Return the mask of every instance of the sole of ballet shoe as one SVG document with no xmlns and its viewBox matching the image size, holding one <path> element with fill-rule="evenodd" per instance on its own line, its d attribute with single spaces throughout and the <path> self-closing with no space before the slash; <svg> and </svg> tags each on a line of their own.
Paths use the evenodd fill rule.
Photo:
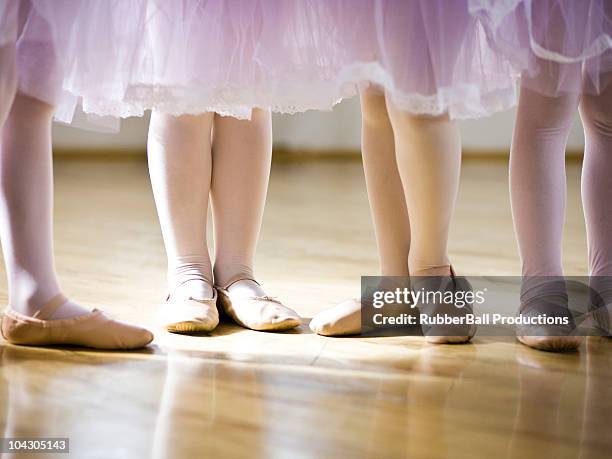
<svg viewBox="0 0 612 459">
<path fill-rule="evenodd" d="M 180 322 L 171 323 L 165 325 L 165 330 L 170 333 L 179 334 L 186 334 L 207 333 L 212 331 L 216 328 L 218 324 L 204 324 L 198 321 L 182 321 Z"/>
<path fill-rule="evenodd" d="M 217 310 L 217 294 L 215 290 L 211 299 L 196 299 L 190 298 L 176 302 L 170 301 L 170 296 L 168 296 L 167 301 L 162 305 L 158 315 L 159 321 L 167 332 L 178 334 L 188 334 L 205 333 L 213 331 L 219 325 L 219 316 Z M 214 313 L 210 318 L 207 313 L 203 318 L 203 310 L 206 308 L 212 309 Z"/>
<path fill-rule="evenodd" d="M 328 327 L 315 327 L 309 326 L 310 330 L 314 333 L 321 336 L 330 337 L 356 336 L 361 334 L 361 329 L 348 331 L 339 332 L 328 329 Z"/>
<path fill-rule="evenodd" d="M 571 312 L 563 295 L 565 286 L 564 282 L 552 282 L 546 286 L 552 294 L 542 296 L 530 300 L 527 305 L 523 304 L 519 307 L 519 317 L 533 318 L 543 315 L 565 319 L 564 324 L 540 325 L 517 325 L 516 338 L 519 342 L 529 347 L 542 351 L 563 353 L 577 351 L 584 340 L 583 336 L 575 335 L 577 328 Z"/>
<path fill-rule="evenodd" d="M 517 340 L 522 344 L 541 351 L 562 353 L 569 352 L 574 352 L 579 349 L 584 339 L 580 336 L 516 336 Z"/>
<path fill-rule="evenodd" d="M 12 344 L 28 346 L 74 346 L 107 350 L 132 350 L 144 348 L 154 339 L 153 334 L 146 329 L 114 320 L 99 310 L 95 309 L 90 313 L 66 319 L 50 320 L 44 320 L 23 315 L 7 308 L 4 313 L 0 322 L 1 333 L 5 340 Z"/>
<path fill-rule="evenodd" d="M 218 294 L 217 303 L 223 314 L 242 327 L 256 331 L 273 332 L 291 330 L 301 325 L 301 320 L 297 317 L 288 317 L 274 322 L 256 323 L 254 322 L 248 323 L 240 318 L 239 314 L 238 314 L 228 291 L 220 287 L 216 287 Z M 253 298 L 246 301 L 270 301 L 263 299 Z"/>
<path fill-rule="evenodd" d="M 282 320 L 278 322 L 268 324 L 264 324 L 254 327 L 246 327 L 253 330 L 258 331 L 286 331 L 291 330 L 301 325 L 301 321 L 291 318 L 287 318 L 289 319 Z"/>
<path fill-rule="evenodd" d="M 426 336 L 426 342 L 430 344 L 465 344 L 470 342 L 473 336 Z"/>
</svg>

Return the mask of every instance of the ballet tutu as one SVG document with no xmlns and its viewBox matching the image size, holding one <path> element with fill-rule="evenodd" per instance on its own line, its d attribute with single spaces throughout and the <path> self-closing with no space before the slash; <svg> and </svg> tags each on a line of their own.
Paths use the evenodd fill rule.
<svg viewBox="0 0 612 459">
<path fill-rule="evenodd" d="M 252 108 L 259 107 L 282 113 L 295 113 L 311 109 L 330 110 L 336 103 L 357 93 L 360 87 L 371 85 L 385 90 L 398 108 L 414 113 L 432 115 L 447 113 L 453 118 L 479 117 L 510 107 L 515 101 L 515 82 L 517 74 L 506 60 L 497 56 L 488 45 L 482 26 L 469 14 L 467 1 L 421 0 L 306 0 L 294 2 L 279 0 L 242 1 L 238 0 L 187 0 L 170 3 L 161 0 L 150 0 L 148 13 L 149 65 L 129 91 L 130 96 L 145 105 L 170 114 L 193 114 L 210 111 L 241 118 L 248 117 Z"/>
<path fill-rule="evenodd" d="M 317 5 L 308 1 L 289 2 L 282 0 L 182 0 L 171 2 L 160 0 L 149 0 L 147 15 L 147 46 L 145 63 L 133 80 L 127 96 L 142 106 L 173 115 L 213 112 L 239 118 L 250 118 L 251 108 L 263 108 L 282 113 L 294 113 L 312 109 L 329 109 L 342 98 L 329 82 L 333 80 L 331 69 L 323 61 L 321 24 L 317 16 Z"/>
<path fill-rule="evenodd" d="M 470 12 L 482 22 L 492 47 L 509 60 L 523 73 L 522 85 L 550 96 L 556 96 L 563 92 L 577 93 L 600 94 L 609 84 L 612 79 L 612 3 L 608 0 L 509 0 L 502 1 L 483 0 L 469 0 Z"/>
<path fill-rule="evenodd" d="M 515 103 L 515 90 L 518 73 L 503 56 L 498 55 L 489 45 L 481 24 L 469 14 L 467 0 L 328 0 L 317 1 L 325 10 L 323 32 L 328 31 L 324 41 L 330 45 L 325 50 L 325 64 L 332 67 L 334 77 L 343 88 L 373 86 L 384 91 L 398 109 L 416 114 L 437 115 L 448 113 L 451 118 L 476 118 L 509 108 Z"/>
<path fill-rule="evenodd" d="M 20 0 L 20 15 L 17 45 L 17 63 L 20 92 L 56 106 L 55 119 L 67 123 L 72 122 L 78 106 L 91 115 L 92 128 L 101 117 L 110 116 L 116 118 L 143 114 L 142 107 L 131 107 L 125 95 L 145 51 L 144 26 L 146 18 L 146 0 L 120 1 L 116 0 Z"/>
<path fill-rule="evenodd" d="M 253 108 L 263 108 L 282 113 L 295 113 L 311 109 L 329 110 L 342 99 L 356 95 L 361 88 L 371 86 L 382 90 L 399 109 L 417 114 L 436 115 L 448 113 L 451 118 L 478 118 L 510 107 L 516 102 L 515 82 L 518 75 L 505 56 L 494 52 L 480 22 L 469 13 L 467 0 L 307 0 L 295 1 L 273 0 L 116 0 L 30 0 L 35 10 L 20 37 L 20 85 L 38 97 L 58 105 L 59 119 L 69 122 L 79 101 L 84 112 L 101 116 L 122 117 L 140 115 L 149 108 L 172 115 L 212 112 L 248 119 Z M 48 79 L 43 83 L 37 64 L 42 57 Z"/>
</svg>

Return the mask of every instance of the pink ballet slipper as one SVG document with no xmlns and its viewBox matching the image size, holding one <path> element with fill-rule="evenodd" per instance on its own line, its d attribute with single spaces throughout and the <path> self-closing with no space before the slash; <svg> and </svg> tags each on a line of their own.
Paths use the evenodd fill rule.
<svg viewBox="0 0 612 459">
<path fill-rule="evenodd" d="M 147 330 L 143 328 L 112 319 L 103 312 L 96 309 L 89 313 L 66 319 L 48 320 L 60 306 L 66 303 L 67 299 L 64 295 L 59 294 L 53 298 L 31 317 L 23 315 L 9 308 L 5 310 L 0 326 L 2 335 L 7 341 L 13 344 L 35 346 L 73 345 L 99 349 L 136 349 L 144 347 L 154 339 L 153 334 Z"/>
<path fill-rule="evenodd" d="M 213 287 L 213 298 L 203 298 L 205 299 L 189 297 L 181 299 L 169 294 L 161 310 L 160 314 L 161 322 L 167 331 L 173 333 L 186 334 L 204 332 L 209 332 L 215 329 L 219 322 L 219 316 L 217 308 L 217 291 Z"/>
<path fill-rule="evenodd" d="M 280 301 L 273 297 L 267 296 L 248 296 L 232 294 L 230 287 L 235 283 L 242 280 L 248 280 L 258 283 L 253 279 L 236 279 L 222 287 L 216 287 L 218 292 L 218 302 L 223 311 L 238 324 L 246 328 L 259 331 L 283 331 L 292 329 L 301 325 L 301 319 L 297 313 L 291 309 L 283 305 Z"/>
</svg>

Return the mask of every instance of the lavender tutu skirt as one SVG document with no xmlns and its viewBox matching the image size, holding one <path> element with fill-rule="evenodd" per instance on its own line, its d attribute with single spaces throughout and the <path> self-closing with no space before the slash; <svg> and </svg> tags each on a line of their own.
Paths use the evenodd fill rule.
<svg viewBox="0 0 612 459">
<path fill-rule="evenodd" d="M 467 0 L 319 0 L 326 10 L 319 18 L 326 24 L 321 30 L 327 33 L 325 40 L 328 46 L 324 49 L 325 63 L 332 68 L 332 81 L 341 82 L 343 86 L 374 86 L 384 90 L 398 108 L 415 114 L 436 115 L 448 113 L 451 118 L 472 118 L 485 116 L 513 105 L 515 101 L 515 81 L 518 74 L 504 57 L 499 55 L 490 47 L 481 24 L 469 13 Z"/>
<path fill-rule="evenodd" d="M 56 106 L 55 120 L 70 123 L 79 104 L 85 112 L 99 117 L 108 116 L 117 118 L 143 114 L 143 107 L 131 105 L 126 96 L 126 92 L 139 70 L 145 51 L 146 0 L 8 0 L 19 4 L 17 43 L 17 66 L 20 92 Z"/>
<path fill-rule="evenodd" d="M 481 117 L 514 105 L 517 72 L 503 53 L 495 52 L 480 21 L 468 11 L 468 0 L 234 0 L 129 0 L 30 0 L 34 10 L 19 39 L 20 89 L 59 106 L 60 120 L 69 121 L 78 101 L 86 113 L 116 117 L 141 115 L 147 108 L 174 115 L 214 112 L 246 119 L 254 107 L 265 108 L 282 113 L 295 113 L 311 109 L 329 110 L 342 99 L 356 95 L 360 88 L 371 86 L 385 92 L 397 107 L 410 113 L 433 115 L 447 113 L 453 118 Z M 49 71 L 43 74 L 37 66 L 41 61 Z"/>
<path fill-rule="evenodd" d="M 608 0 L 509 0 L 502 1 L 484 0 L 470 0 L 470 12 L 481 21 L 487 32 L 491 45 L 523 73 L 522 85 L 550 96 L 556 96 L 563 92 L 598 94 L 607 88 L 612 78 L 612 3 Z"/>
</svg>

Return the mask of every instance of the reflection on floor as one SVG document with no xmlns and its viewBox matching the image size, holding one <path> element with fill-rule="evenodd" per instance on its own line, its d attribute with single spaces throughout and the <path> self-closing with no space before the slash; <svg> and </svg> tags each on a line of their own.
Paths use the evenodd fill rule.
<svg viewBox="0 0 612 459">
<path fill-rule="evenodd" d="M 471 346 L 429 346 L 417 337 L 328 339 L 310 334 L 306 326 L 287 334 L 256 333 L 225 323 L 212 334 L 196 337 L 169 335 L 157 330 L 153 347 L 138 353 L 89 352 L 72 349 L 37 349 L 0 344 L 0 426 L 3 437 L 22 436 L 71 437 L 71 458 L 313 457 L 559 457 L 608 458 L 612 449 L 609 427 L 612 423 L 612 340 L 590 337 L 578 354 L 557 355 L 533 351 L 507 338 L 477 338 Z M 155 305 L 164 297 L 164 256 L 144 162 L 98 162 L 59 161 L 56 167 L 56 250 L 64 289 L 76 299 L 104 309 L 121 318 L 154 326 Z M 376 274 L 375 248 L 359 162 L 331 162 L 275 163 L 258 261 L 257 274 L 267 289 L 306 316 L 358 292 L 360 274 Z M 464 166 L 463 185 L 453 229 L 452 258 L 458 271 L 467 274 L 518 274 L 518 266 L 508 204 L 505 164 L 469 162 Z M 578 167 L 570 165 L 565 260 L 568 274 L 584 274 L 586 247 L 578 194 Z M 6 284 L 2 278 L 1 299 L 6 302 Z"/>
</svg>

